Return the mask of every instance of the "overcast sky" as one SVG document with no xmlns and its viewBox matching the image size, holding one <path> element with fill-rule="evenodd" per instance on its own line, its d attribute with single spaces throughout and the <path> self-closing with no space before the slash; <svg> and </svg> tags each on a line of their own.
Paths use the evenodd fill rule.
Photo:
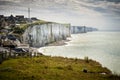
<svg viewBox="0 0 120 80">
<path fill-rule="evenodd" d="M 28 7 L 32 8 L 31 9 L 31 17 L 37 17 L 37 18 L 49 21 L 51 21 L 63 23 L 71 23 L 71 25 L 81 26 L 85 25 L 86 26 L 90 26 L 95 27 L 101 30 L 120 30 L 120 0 L 0 0 L 0 15 L 4 14 L 5 15 L 9 15 L 13 14 L 14 15 L 25 15 L 27 17 L 28 15 L 27 10 L 28 12 Z"/>
</svg>

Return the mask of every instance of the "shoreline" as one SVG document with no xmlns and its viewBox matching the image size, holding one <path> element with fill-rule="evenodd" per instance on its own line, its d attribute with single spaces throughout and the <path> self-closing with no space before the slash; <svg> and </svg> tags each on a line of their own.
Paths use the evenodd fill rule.
<svg viewBox="0 0 120 80">
<path fill-rule="evenodd" d="M 36 65 L 36 67 L 38 67 L 38 62 L 40 61 L 40 64 L 43 65 L 43 63 L 41 64 L 41 60 L 39 60 L 40 58 L 44 57 L 45 61 L 44 63 L 48 63 L 50 60 L 53 60 L 53 63 L 55 63 L 58 59 L 60 62 L 57 63 L 58 66 L 61 63 L 63 64 L 60 66 L 55 67 L 56 65 L 52 66 L 55 67 L 55 70 L 57 68 L 57 70 L 59 73 L 57 73 L 57 75 L 61 75 L 61 73 L 60 73 L 61 71 L 59 72 L 59 70 L 65 70 L 65 72 L 63 72 L 67 74 L 66 72 L 66 67 L 70 71 L 70 73 L 68 71 L 69 75 L 71 75 L 72 76 L 73 73 L 75 73 L 76 75 L 74 75 L 75 77 L 74 78 L 75 78 L 75 80 L 79 80 L 79 79 L 77 79 L 76 75 L 78 75 L 79 78 L 82 78 L 82 77 L 80 77 L 81 74 L 82 76 L 86 76 L 87 73 L 87 77 L 89 75 L 89 78 L 86 78 L 85 77 L 82 79 L 91 80 L 93 78 L 94 79 L 94 78 L 97 78 L 97 80 L 99 80 L 100 77 L 100 80 L 104 80 L 104 78 L 107 78 L 105 80 L 114 80 L 114 79 L 119 80 L 120 79 L 120 76 L 112 73 L 112 71 L 106 67 L 103 67 L 100 62 L 97 61 L 92 59 L 92 60 L 87 58 L 81 59 L 80 58 L 70 58 L 68 57 L 68 58 L 67 57 L 62 57 L 62 56 L 47 56 L 47 55 L 45 55 L 42 53 L 41 54 L 43 54 L 43 55 L 39 56 L 39 57 L 31 57 L 31 58 L 30 57 L 20 57 L 13 60 L 23 60 L 24 58 L 25 60 L 23 61 L 22 63 L 24 63 L 23 65 L 21 66 L 20 70 L 22 68 L 26 69 L 23 67 L 22 66 L 24 65 L 24 66 L 31 66 L 28 64 L 27 63 L 29 63 L 29 61 L 28 61 L 24 63 L 24 61 L 26 61 L 26 59 L 29 59 L 30 58 L 30 62 L 31 62 L 31 59 L 32 61 L 35 60 L 35 62 L 37 62 L 37 63 L 35 63 L 34 65 Z M 9 74 L 10 72 L 9 73 L 7 71 L 3 72 L 4 71 L 4 68 L 6 69 L 6 68 L 8 68 L 9 71 L 9 68 L 10 68 L 10 71 L 14 72 L 14 69 L 16 71 L 13 75 L 11 74 L 11 76 L 14 76 L 14 75 L 17 76 L 16 72 L 19 72 L 20 71 L 19 69 L 18 70 L 16 68 L 18 65 L 16 65 L 16 67 L 15 68 L 10 66 L 10 65 L 8 65 L 8 67 L 4 67 L 2 68 L 0 67 L 0 73 L 2 72 L 2 73 Z M 54 42 L 50 44 L 43 47 L 46 47 L 46 46 L 63 46 L 63 45 L 67 45 L 67 43 L 66 42 L 70 41 L 70 40 L 61 40 L 61 41 Z M 51 66 L 49 65 L 46 66 L 46 64 L 45 64 L 45 70 L 48 70 L 47 73 L 49 73 L 49 74 L 53 74 L 53 73 L 51 73 Z M 78 64 L 84 67 L 83 68 L 80 68 L 79 73 L 78 72 L 76 72 L 76 67 L 75 66 L 76 64 Z M 11 62 L 13 59 L 11 60 L 11 59 L 9 59 L 5 61 L 1 64 L 0 65 L 4 65 L 4 62 L 6 63 L 6 62 L 8 62 L 8 64 L 9 64 L 9 61 L 10 63 L 13 63 Z M 32 72 L 30 75 L 28 74 L 27 77 L 29 77 L 30 75 L 34 75 L 35 76 L 34 79 L 41 79 L 41 78 L 37 77 L 34 75 L 34 71 L 33 72 L 31 71 Z M 27 71 L 25 70 L 25 72 L 24 73 L 20 73 L 20 75 L 19 76 L 24 77 L 24 74 L 27 74 Z M 2 79 L 4 79 L 4 80 L 8 80 L 6 79 L 6 76 L 0 75 L 0 76 L 2 76 Z M 65 75 L 65 76 L 67 79 L 64 80 L 68 80 L 68 79 L 70 80 L 70 78 L 69 77 L 67 77 L 67 75 Z M 88 66 L 83 65 L 86 64 L 89 65 L 90 64 L 91 67 L 89 68 Z M 37 49 L 38 50 L 38 48 L 31 47 L 31 48 L 36 50 Z M 39 71 L 34 68 L 31 67 L 32 69 L 34 69 L 35 71 Z M 70 63 L 68 66 L 65 66 L 67 63 Z M 62 61 L 65 61 L 65 63 L 62 63 Z M 59 79 L 61 79 L 62 80 L 62 78 L 60 76 Z M 75 65 L 72 65 L 73 63 L 75 63 Z M 100 70 L 97 70 L 98 68 L 100 68 Z M 41 71 L 44 72 L 44 69 Z M 94 78 L 93 78 L 93 75 L 95 75 Z M 30 78 L 25 80 L 29 80 Z M 71 61 L 72 61 L 72 64 L 71 64 Z M 92 65 L 92 64 L 95 64 L 95 65 Z M 49 75 L 45 74 L 46 75 L 49 76 Z M 46 80 L 49 80 L 49 79 L 46 79 Z M 73 72 L 72 74 L 71 71 Z M 19 79 L 21 80 L 22 78 Z M 56 74 L 55 72 L 54 74 Z M 55 77 L 56 75 L 54 75 Z M 14 77 L 15 79 L 16 77 Z M 16 61 L 13 61 L 16 62 Z M 45 62 L 48 61 L 48 62 Z M 17 64 L 17 63 L 14 63 Z M 30 63 L 33 64 L 33 63 Z M 44 74 L 43 74 L 44 77 Z M 50 77 L 53 78 L 53 77 Z M 102 79 L 103 76 L 103 79 Z M 45 78 L 42 78 L 45 79 Z M 12 80 L 12 79 L 9 79 Z M 51 79 L 54 80 L 54 79 Z M 83 63 L 85 63 L 83 64 Z M 51 76 L 53 76 L 51 75 Z M 41 47 L 42 48 L 42 47 Z M 50 59 L 50 60 L 49 59 Z M 10 60 L 11 60 L 11 61 Z M 69 62 L 70 61 L 70 62 Z M 78 62 L 79 61 L 79 62 Z M 20 65 L 20 64 L 19 64 Z M 36 64 L 37 64 L 37 65 Z M 29 68 L 30 68 L 30 67 Z M 78 68 L 79 69 L 79 68 Z M 97 71 L 96 71 L 97 70 Z M 42 74 L 41 74 L 42 75 Z M 39 75 L 40 76 L 40 75 Z M 98 76 L 99 75 L 99 76 Z M 57 77 L 58 77 L 58 76 Z M 0 79 L 1 80 L 1 79 Z"/>
<path fill-rule="evenodd" d="M 66 41 L 67 42 L 71 41 L 68 39 L 65 40 L 62 40 L 51 43 L 50 43 L 47 45 L 45 46 L 60 46 L 67 45 Z"/>
<path fill-rule="evenodd" d="M 30 52 L 35 53 L 33 52 L 37 52 L 43 55 L 46 55 L 42 53 L 44 52 L 42 51 L 38 50 L 44 47 L 57 46 L 63 46 L 68 44 L 65 42 L 69 42 L 71 40 L 67 39 L 66 40 L 62 40 L 50 43 L 49 43 L 46 45 L 38 48 L 34 47 L 30 47 L 29 50 L 30 48 Z"/>
<path fill-rule="evenodd" d="M 41 49 L 41 53 L 44 53 L 43 55 L 45 55 L 44 50 L 45 47 L 50 47 L 50 46 L 63 46 L 69 44 L 65 42 L 72 41 L 68 39 L 68 40 L 62 40 L 62 41 L 55 42 L 48 45 L 44 46 L 43 50 Z M 120 75 L 119 72 L 116 72 L 112 70 L 111 68 L 109 68 L 108 66 L 106 66 L 101 62 L 98 60 L 93 58 L 89 58 L 96 61 L 103 65 L 102 66 L 107 67 L 112 72 L 112 74 L 117 74 L 117 75 Z M 84 59 L 85 56 L 83 56 L 83 58 L 79 58 L 79 59 Z M 59 55 L 52 55 L 54 57 L 54 56 L 59 56 Z M 75 57 L 68 57 L 68 58 L 75 58 Z M 51 54 L 48 54 L 48 56 L 51 56 Z M 66 56 L 61 56 L 61 57 L 66 57 Z M 46 51 L 47 48 L 45 50 Z M 42 47 L 41 47 L 42 48 Z M 46 55 L 47 55 L 47 54 Z M 89 56 L 88 57 L 89 57 Z"/>
<path fill-rule="evenodd" d="M 62 40 L 55 42 L 49 44 L 42 47 L 53 46 L 60 46 L 67 45 L 66 41 L 67 42 L 72 41 L 68 39 L 65 40 Z M 39 48 L 30 47 L 31 51 L 32 53 L 33 51 L 33 53 L 37 51 L 38 52 L 41 54 L 46 55 L 44 54 L 43 53 L 38 51 Z M 115 73 L 113 72 L 109 69 L 113 74 Z M 42 48 L 41 46 L 40 48 Z M 62 55 L 61 57 L 63 57 Z M 81 59 L 80 57 L 79 59 Z M 93 58 L 93 60 L 94 60 L 94 59 Z"/>
</svg>

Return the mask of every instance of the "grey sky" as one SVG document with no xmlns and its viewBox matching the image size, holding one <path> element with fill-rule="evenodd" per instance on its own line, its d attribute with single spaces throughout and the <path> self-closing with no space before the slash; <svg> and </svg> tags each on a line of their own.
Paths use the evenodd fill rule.
<svg viewBox="0 0 120 80">
<path fill-rule="evenodd" d="M 63 23 L 71 23 L 73 25 L 81 25 L 92 26 L 98 28 L 102 30 L 120 30 L 120 0 L 0 0 L 0 14 L 9 15 L 13 14 L 14 15 L 21 14 L 26 16 L 27 18 L 27 8 L 30 7 L 31 9 L 31 16 L 50 21 L 58 22 Z"/>
</svg>

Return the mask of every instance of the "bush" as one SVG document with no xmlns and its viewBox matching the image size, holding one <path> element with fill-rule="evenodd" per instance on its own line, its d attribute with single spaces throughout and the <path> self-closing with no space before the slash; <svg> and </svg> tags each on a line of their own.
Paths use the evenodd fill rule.
<svg viewBox="0 0 120 80">
<path fill-rule="evenodd" d="M 63 69 L 63 67 L 59 66 L 55 68 L 59 69 Z"/>
<path fill-rule="evenodd" d="M 19 27 L 16 27 L 12 30 L 14 30 L 14 33 L 21 34 L 22 34 L 24 33 L 24 29 Z"/>
<path fill-rule="evenodd" d="M 85 56 L 84 59 L 86 63 L 89 63 L 89 59 L 88 56 Z"/>
<path fill-rule="evenodd" d="M 2 72 L 10 72 L 15 71 L 11 68 L 13 67 L 6 67 L 1 69 L 0 70 Z"/>
<path fill-rule="evenodd" d="M 75 62 L 79 60 L 77 59 L 76 57 L 74 60 Z"/>
<path fill-rule="evenodd" d="M 73 70 L 72 66 L 70 65 L 69 64 L 66 68 L 69 70 Z"/>
<path fill-rule="evenodd" d="M 44 66 L 45 69 L 48 69 L 48 66 Z"/>
</svg>

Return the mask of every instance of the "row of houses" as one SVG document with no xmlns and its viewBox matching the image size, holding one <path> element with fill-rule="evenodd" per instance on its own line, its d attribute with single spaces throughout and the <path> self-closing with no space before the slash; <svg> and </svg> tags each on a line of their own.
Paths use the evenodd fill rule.
<svg viewBox="0 0 120 80">
<path fill-rule="evenodd" d="M 31 22 L 39 19 L 36 19 L 38 18 L 32 17 L 31 19 L 23 17 L 25 16 L 23 15 L 18 15 L 14 16 L 12 15 L 8 16 L 0 15 L 0 29 L 5 28 L 12 28 L 16 26 L 16 25 L 23 24 L 27 23 L 31 21 Z"/>
</svg>

